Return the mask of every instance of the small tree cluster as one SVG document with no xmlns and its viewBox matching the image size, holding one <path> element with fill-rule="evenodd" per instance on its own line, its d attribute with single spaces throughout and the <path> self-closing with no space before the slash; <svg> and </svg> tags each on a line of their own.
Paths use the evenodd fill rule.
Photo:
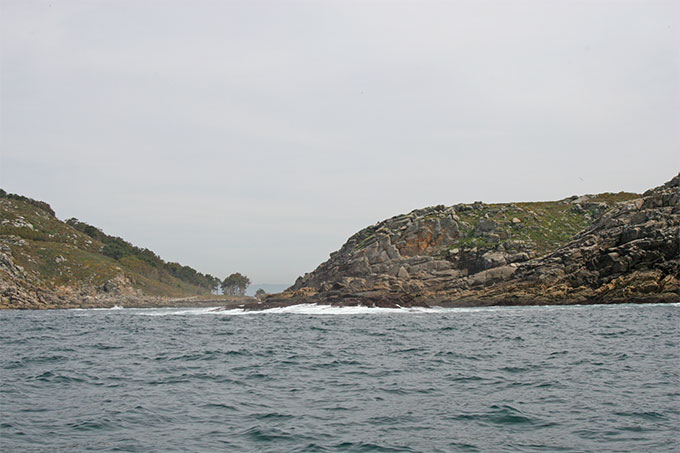
<svg viewBox="0 0 680 453">
<path fill-rule="evenodd" d="M 245 295 L 246 290 L 250 283 L 250 279 L 247 277 L 239 273 L 233 273 L 224 279 L 221 284 L 221 287 L 224 294 L 233 296 L 238 295 L 242 296 Z"/>
</svg>

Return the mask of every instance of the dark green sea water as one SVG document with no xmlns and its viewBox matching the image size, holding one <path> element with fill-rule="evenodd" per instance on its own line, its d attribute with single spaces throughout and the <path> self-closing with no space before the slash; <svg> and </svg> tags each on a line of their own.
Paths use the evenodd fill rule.
<svg viewBox="0 0 680 453">
<path fill-rule="evenodd" d="M 493 451 L 568 451 L 669 452 L 680 451 L 680 306 L 676 305 L 643 305 L 414 310 L 336 309 L 301 306 L 259 314 L 213 313 L 206 309 L 139 309 L 0 312 L 0 451 L 293 451 L 297 452 L 372 451 Z"/>
</svg>

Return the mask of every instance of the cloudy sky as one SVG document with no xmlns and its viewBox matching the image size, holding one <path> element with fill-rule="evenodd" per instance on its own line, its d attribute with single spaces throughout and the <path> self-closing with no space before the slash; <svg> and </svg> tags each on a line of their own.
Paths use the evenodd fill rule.
<svg viewBox="0 0 680 453">
<path fill-rule="evenodd" d="M 607 191 L 642 191 L 667 181 L 680 169 L 680 1 L 364 1 L 336 0 L 290 1 L 52 0 L 48 1 L 0 0 L 0 188 L 50 202 L 60 218 L 76 217 L 171 259 L 221 277 L 235 271 L 245 272 L 254 282 L 292 283 L 297 276 L 314 268 L 356 231 L 384 218 L 424 206 L 481 200 L 489 202 L 556 199 L 571 195 Z"/>
</svg>

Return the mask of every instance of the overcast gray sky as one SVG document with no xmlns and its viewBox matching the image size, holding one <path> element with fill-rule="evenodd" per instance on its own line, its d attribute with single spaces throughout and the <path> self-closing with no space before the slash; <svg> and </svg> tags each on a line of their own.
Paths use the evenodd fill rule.
<svg viewBox="0 0 680 453">
<path fill-rule="evenodd" d="M 220 277 L 239 270 L 256 282 L 292 283 L 298 275 L 312 270 L 355 231 L 384 218 L 425 206 L 482 200 L 488 202 L 559 199 L 570 195 L 606 191 L 642 191 L 665 182 L 680 170 L 680 1 L 327 1 L 177 1 L 163 0 L 67 1 L 0 1 L 0 187 L 49 202 L 62 220 L 73 216 L 176 261 Z"/>
</svg>

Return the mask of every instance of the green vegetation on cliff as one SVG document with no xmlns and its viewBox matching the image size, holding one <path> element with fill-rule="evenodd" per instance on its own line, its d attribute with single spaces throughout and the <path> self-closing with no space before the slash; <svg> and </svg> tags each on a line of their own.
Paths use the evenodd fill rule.
<svg viewBox="0 0 680 453">
<path fill-rule="evenodd" d="M 220 284 L 220 280 L 209 274 L 203 274 L 188 266 L 173 262 L 166 262 L 149 249 L 137 247 L 119 237 L 110 236 L 93 226 L 72 218 L 65 221 L 68 225 L 102 243 L 101 253 L 133 268 L 142 271 L 146 264 L 150 266 L 156 271 L 165 272 L 182 281 L 209 290 L 213 290 Z"/>
<path fill-rule="evenodd" d="M 574 197 L 558 201 L 506 203 L 489 204 L 479 203 L 455 206 L 457 214 L 461 222 L 461 236 L 450 245 L 450 249 L 461 248 L 494 248 L 499 244 L 524 244 L 533 249 L 538 256 L 548 253 L 565 244 L 592 223 L 594 219 L 610 208 L 613 204 L 637 198 L 641 195 L 626 192 L 606 193 L 578 198 Z"/>
<path fill-rule="evenodd" d="M 147 296 L 159 296 L 182 297 L 193 295 L 209 294 L 221 281 L 210 275 L 200 273 L 190 267 L 166 262 L 150 250 L 137 247 L 120 238 L 108 235 L 96 227 L 74 219 L 64 222 L 58 219 L 48 204 L 15 194 L 8 194 L 0 188 L 0 251 L 7 262 L 0 261 L 0 282 L 7 293 L 13 281 L 15 288 L 36 288 L 48 291 L 95 295 L 103 292 L 139 294 Z"/>
</svg>

